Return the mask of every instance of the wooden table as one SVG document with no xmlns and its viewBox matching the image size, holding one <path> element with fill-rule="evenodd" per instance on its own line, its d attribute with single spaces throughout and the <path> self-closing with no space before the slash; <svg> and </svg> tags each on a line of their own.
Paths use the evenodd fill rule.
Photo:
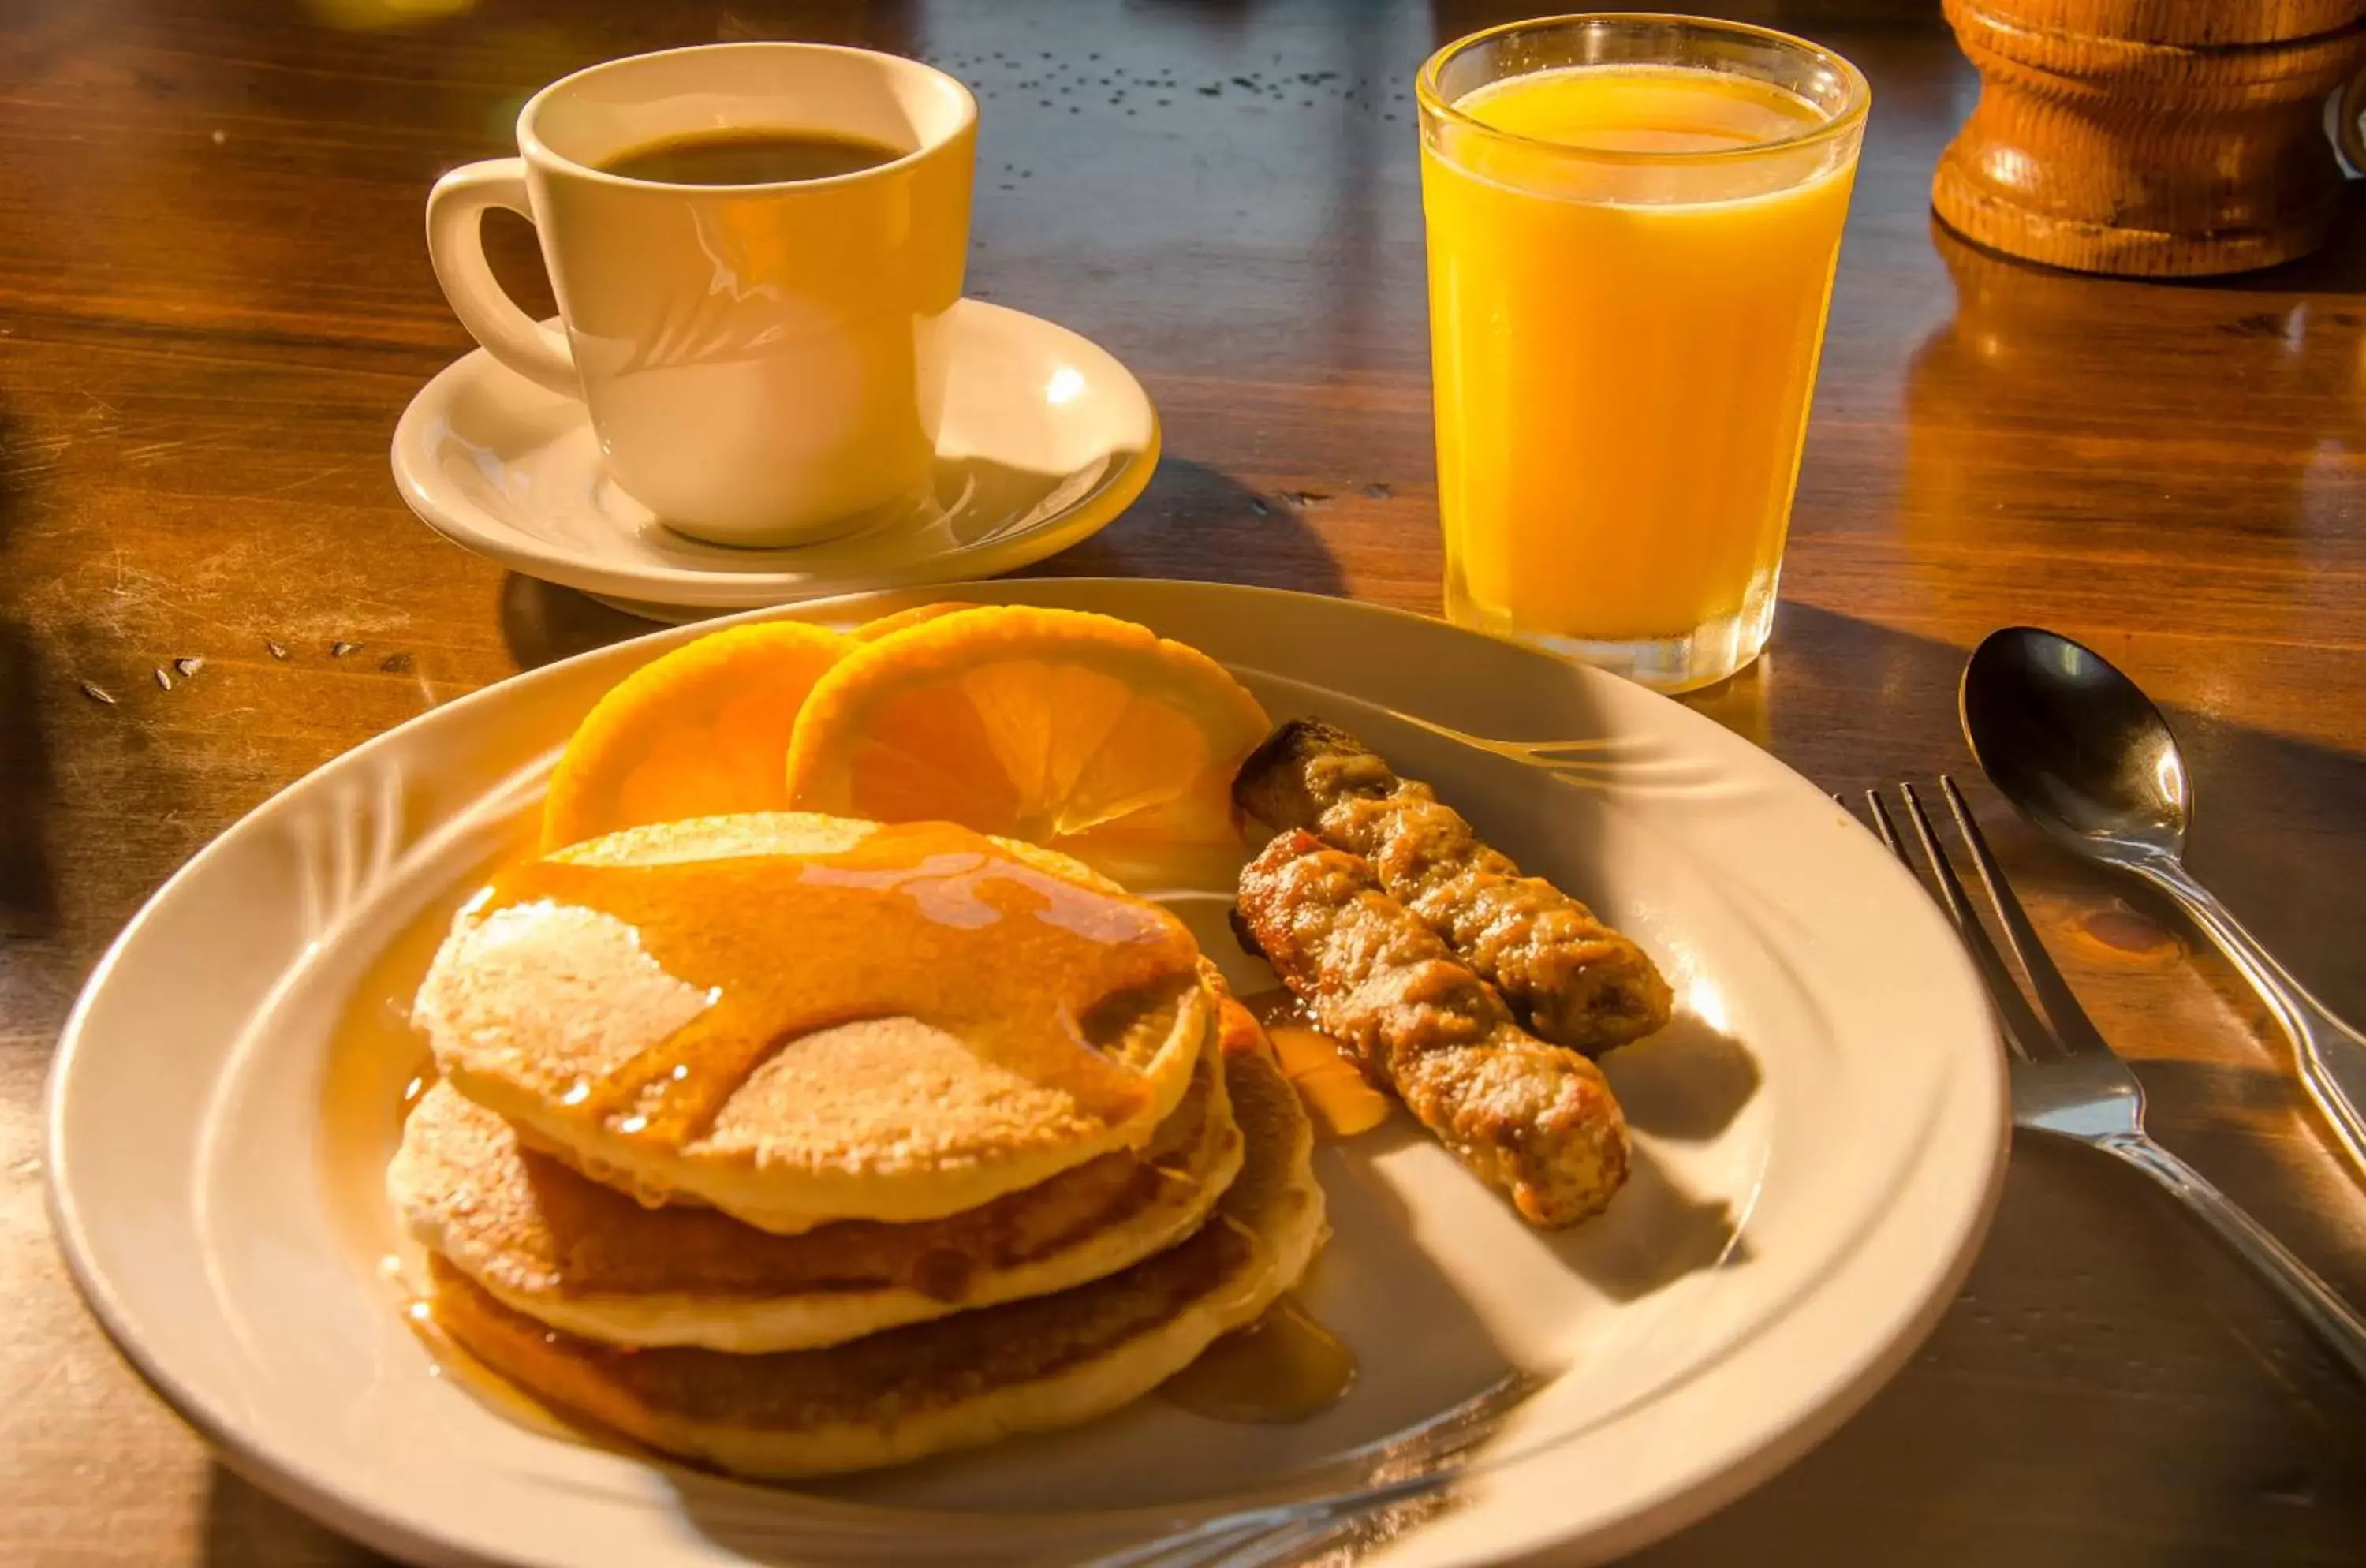
<svg viewBox="0 0 2366 1568">
<path fill-rule="evenodd" d="M 412 521 L 388 479 L 387 439 L 413 389 L 469 344 L 440 299 L 422 246 L 421 199 L 439 170 L 502 150 L 528 90 L 601 57 L 715 38 L 830 38 L 925 54 L 975 85 L 984 107 L 974 292 L 1065 321 L 1136 367 L 1166 417 L 1167 457 L 1131 514 L 1043 570 L 1250 581 L 1434 610 L 1439 594 L 1411 74 L 1436 42 L 1496 19 L 1496 6 L 1236 0 L 639 3 L 636 0 L 19 0 L 0 9 L 0 1563 L 350 1563 L 364 1555 L 231 1476 L 136 1382 L 82 1311 L 47 1234 L 39 1102 L 57 1028 L 102 948 L 162 878 L 232 819 L 320 762 L 425 707 L 638 625 L 457 551 Z M 2172 705 L 2203 805 L 2194 863 L 2330 1003 L 2366 1014 L 2366 303 L 2360 213 L 2318 260 L 2215 287 L 2165 287 L 2046 274 L 1992 259 L 1933 229 L 1925 203 L 1932 163 L 1977 90 L 1928 0 L 1720 6 L 1823 39 L 1865 67 L 1876 99 L 1841 272 L 1773 652 L 1698 705 L 1835 790 L 1971 766 L 1954 728 L 1953 685 L 1966 649 L 1999 623 L 2037 621 L 2098 645 Z M 1818 1452 L 1729 1510 L 1644 1555 L 1651 1563 L 2355 1563 L 2366 1555 L 2366 1403 L 2259 1289 L 2155 1196 L 2094 1156 L 2023 1145 L 1984 1256 L 1934 1337 L 1894 1384 Z M 2157 1129 L 2354 1299 L 2366 1301 L 2366 1193 L 2330 1154 L 2261 1008 L 2165 910 L 2048 852 L 1977 795 L 2072 979 L 2154 1092 Z M 497 233 L 520 296 L 547 299 L 522 223 Z M 206 663 L 166 692 L 151 672 L 178 657 Z"/>
</svg>

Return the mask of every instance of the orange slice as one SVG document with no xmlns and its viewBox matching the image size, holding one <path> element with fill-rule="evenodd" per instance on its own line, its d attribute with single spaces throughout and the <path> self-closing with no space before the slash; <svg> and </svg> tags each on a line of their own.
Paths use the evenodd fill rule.
<svg viewBox="0 0 2366 1568">
<path fill-rule="evenodd" d="M 965 602 L 941 602 L 916 606 L 854 626 L 848 634 L 859 642 L 873 642 L 893 634 L 952 614 L 977 607 Z"/>
<path fill-rule="evenodd" d="M 948 613 L 858 647 L 817 683 L 791 742 L 787 778 L 793 807 L 891 821 L 941 819 L 1066 851 L 1092 862 L 1098 850 L 1129 853 L 1147 847 L 1236 843 L 1230 793 L 1233 772 L 1269 728 L 1263 708 L 1222 667 L 1200 652 L 1116 618 L 1067 610 L 1000 605 Z"/>
<path fill-rule="evenodd" d="M 784 809 L 788 799 L 782 769 L 798 713 L 817 681 L 855 644 L 840 633 L 793 621 L 737 627 L 709 635 L 662 656 L 614 686 L 580 724 L 554 772 L 546 797 L 543 839 L 546 850 L 631 827 L 727 813 Z"/>
</svg>

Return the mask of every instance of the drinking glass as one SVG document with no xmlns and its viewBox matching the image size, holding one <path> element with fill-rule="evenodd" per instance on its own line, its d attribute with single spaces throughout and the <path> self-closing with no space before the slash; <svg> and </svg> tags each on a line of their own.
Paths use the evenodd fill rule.
<svg viewBox="0 0 2366 1568">
<path fill-rule="evenodd" d="M 1862 73 L 1833 52 L 1784 34 L 1746 25 L 1652 15 L 1597 15 L 1516 22 L 1449 43 L 1425 63 L 1417 81 L 1428 255 L 1439 494 L 1446 544 L 1446 614 L 1458 624 L 1541 643 L 1666 691 L 1720 681 L 1757 657 L 1767 637 L 1837 255 L 1870 96 Z"/>
</svg>

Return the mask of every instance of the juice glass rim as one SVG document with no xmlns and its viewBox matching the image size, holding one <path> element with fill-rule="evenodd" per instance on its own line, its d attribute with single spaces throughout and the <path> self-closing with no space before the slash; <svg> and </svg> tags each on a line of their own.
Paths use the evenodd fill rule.
<svg viewBox="0 0 2366 1568">
<path fill-rule="evenodd" d="M 1514 20 L 1463 36 L 1440 47 L 1425 61 L 1415 77 L 1416 103 L 1421 109 L 1470 130 L 1551 155 L 1604 164 L 1677 165 L 1729 162 L 1799 149 L 1847 134 L 1866 118 L 1871 101 L 1870 85 L 1860 69 L 1842 54 L 1808 39 L 1771 28 L 1713 17 L 1655 12 L 1572 13 Z M 1833 69 L 1847 89 L 1841 111 L 1817 125 L 1792 134 L 1733 147 L 1688 151 L 1591 148 L 1505 130 L 1467 112 L 1445 96 L 1438 79 L 1448 62 L 1466 51 L 1504 36 L 1582 23 L 1662 24 L 1707 33 L 1751 39 L 1796 51 Z"/>
</svg>

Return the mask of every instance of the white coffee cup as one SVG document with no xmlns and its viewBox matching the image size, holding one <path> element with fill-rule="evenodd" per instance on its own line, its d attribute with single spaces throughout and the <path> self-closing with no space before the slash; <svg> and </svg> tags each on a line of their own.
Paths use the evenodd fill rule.
<svg viewBox="0 0 2366 1568">
<path fill-rule="evenodd" d="M 585 403 L 614 483 L 679 531 L 715 542 L 750 546 L 794 545 L 846 534 L 922 497 L 929 482 L 947 367 L 946 312 L 962 297 L 975 152 L 975 100 L 956 79 L 911 60 L 832 45 L 754 42 L 701 46 L 612 61 L 564 78 L 534 96 L 517 119 L 520 156 L 472 164 L 445 175 L 428 197 L 426 231 L 434 270 L 458 318 L 497 361 L 544 387 Z M 761 185 L 672 185 L 620 177 L 601 165 L 657 144 L 731 130 L 836 133 L 904 150 L 895 161 L 834 177 Z M 531 320 L 499 287 L 484 257 L 479 222 L 487 207 L 510 208 L 535 222 L 564 329 Z"/>
</svg>

